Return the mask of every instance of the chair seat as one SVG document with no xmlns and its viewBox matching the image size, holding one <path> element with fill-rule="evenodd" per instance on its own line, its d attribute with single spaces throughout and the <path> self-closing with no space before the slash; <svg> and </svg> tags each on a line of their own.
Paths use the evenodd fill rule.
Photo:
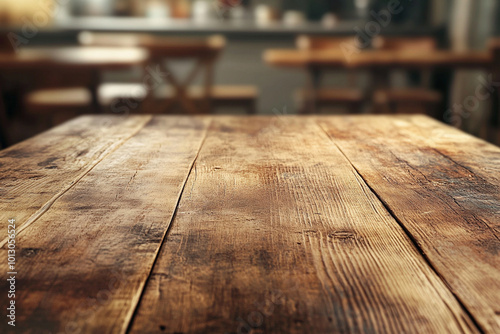
<svg viewBox="0 0 500 334">
<path fill-rule="evenodd" d="M 26 102 L 29 111 L 36 110 L 41 106 L 51 106 L 63 108 L 66 107 L 70 108 L 75 107 L 88 106 L 92 99 L 90 91 L 85 88 L 69 88 L 67 89 L 49 89 L 33 91 L 26 96 Z"/>
<path fill-rule="evenodd" d="M 102 106 L 109 106 L 114 100 L 121 99 L 128 99 L 143 100 L 147 97 L 148 91 L 145 85 L 136 83 L 108 83 L 100 86 L 98 94 L 99 96 L 99 101 Z"/>
<path fill-rule="evenodd" d="M 90 91 L 84 87 L 76 87 L 78 88 L 49 89 L 33 91 L 26 96 L 25 103 L 27 112 L 33 114 L 50 114 L 69 111 L 80 113 L 86 113 L 97 112 L 92 107 L 92 97 Z M 238 105 L 253 108 L 259 92 L 255 86 L 213 86 L 211 93 L 211 99 L 216 104 Z M 144 100 L 147 95 L 147 88 L 140 84 L 115 84 L 104 84 L 99 87 L 98 94 L 99 103 L 102 108 L 108 108 L 113 105 L 115 100 L 124 99 Z M 204 99 L 204 92 L 202 87 L 190 87 L 189 94 L 190 98 L 196 101 Z M 171 99 L 176 92 L 172 89 L 164 89 L 155 97 L 160 100 Z"/>
<path fill-rule="evenodd" d="M 92 112 L 92 96 L 90 91 L 84 87 L 78 87 L 74 88 L 46 89 L 34 91 L 26 95 L 25 102 L 28 113 L 50 113 L 66 109 L 76 111 Z M 102 106 L 108 106 L 112 104 L 114 100 L 130 98 L 142 100 L 147 96 L 147 90 L 143 85 L 139 84 L 104 84 L 99 87 L 98 94 L 99 104 Z"/>
<path fill-rule="evenodd" d="M 397 89 L 377 90 L 374 94 L 374 99 L 375 103 L 379 104 L 396 103 L 440 103 L 442 100 L 442 93 L 433 90 L 423 89 L 417 88 L 413 89 Z"/>
<path fill-rule="evenodd" d="M 362 91 L 358 89 L 332 88 L 325 88 L 317 91 L 316 96 L 316 102 L 321 104 L 325 103 L 356 103 L 364 101 L 364 95 Z M 306 89 L 302 89 L 297 91 L 296 95 L 301 102 L 307 99 L 307 97 L 311 95 L 311 91 Z"/>
</svg>

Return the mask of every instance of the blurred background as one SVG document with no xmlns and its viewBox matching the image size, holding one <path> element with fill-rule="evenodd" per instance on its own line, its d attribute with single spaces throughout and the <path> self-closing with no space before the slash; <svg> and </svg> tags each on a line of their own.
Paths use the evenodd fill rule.
<svg viewBox="0 0 500 334">
<path fill-rule="evenodd" d="M 422 113 L 495 143 L 499 141 L 497 80 L 496 67 L 497 42 L 495 38 L 500 32 L 500 2 L 495 0 L 307 0 L 0 0 L 0 114 L 1 146 L 6 147 L 83 113 L 246 114 L 283 115 L 287 114 Z"/>
</svg>

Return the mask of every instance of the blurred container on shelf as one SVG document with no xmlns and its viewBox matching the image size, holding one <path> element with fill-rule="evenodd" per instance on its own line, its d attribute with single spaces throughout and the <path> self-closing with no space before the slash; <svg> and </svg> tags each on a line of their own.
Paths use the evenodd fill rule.
<svg viewBox="0 0 500 334">
<path fill-rule="evenodd" d="M 192 6 L 192 19 L 198 22 L 206 22 L 211 20 L 214 19 L 215 15 L 214 10 L 215 12 L 215 8 L 210 0 L 195 0 Z"/>
<path fill-rule="evenodd" d="M 264 25 L 269 25 L 277 21 L 277 13 L 276 9 L 275 9 L 269 5 L 264 4 L 260 4 L 255 7 L 254 13 L 256 24 L 266 26 Z"/>
<path fill-rule="evenodd" d="M 149 18 L 166 18 L 171 17 L 171 12 L 170 8 L 165 1 L 157 0 L 149 0 L 146 5 L 145 8 L 145 16 Z"/>
<path fill-rule="evenodd" d="M 369 17 L 369 15 L 371 0 L 354 0 L 354 4 L 358 15 L 360 19 L 361 18 L 365 19 Z"/>
<path fill-rule="evenodd" d="M 322 18 L 321 22 L 322 26 L 328 29 L 334 28 L 337 24 L 338 24 L 339 20 L 338 16 L 332 13 L 326 13 Z"/>
<path fill-rule="evenodd" d="M 305 15 L 303 12 L 296 10 L 289 10 L 284 13 L 283 18 L 283 23 L 288 26 L 297 26 L 305 24 L 307 20 Z"/>
<path fill-rule="evenodd" d="M 191 2 L 188 0 L 170 0 L 170 4 L 171 16 L 174 18 L 181 18 L 179 19 L 189 18 L 191 15 Z"/>
</svg>

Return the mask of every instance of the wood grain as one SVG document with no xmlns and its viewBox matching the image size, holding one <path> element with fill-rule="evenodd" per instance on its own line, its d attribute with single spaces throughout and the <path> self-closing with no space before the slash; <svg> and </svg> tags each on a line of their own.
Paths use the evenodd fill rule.
<svg viewBox="0 0 500 334">
<path fill-rule="evenodd" d="M 98 163 L 137 132 L 150 120 L 152 116 L 137 116 L 126 118 L 107 116 L 97 117 L 85 116 L 74 120 L 61 127 L 52 130 L 0 152 L 0 223 L 0 247 L 4 246 L 7 235 L 7 226 L 5 222 L 10 218 L 16 218 L 18 233 L 49 208 L 52 203 L 92 169 Z"/>
<path fill-rule="evenodd" d="M 423 116 L 409 117 L 379 117 L 322 119 L 321 125 L 356 168 L 363 178 L 404 226 L 432 264 L 472 315 L 484 333 L 500 333 L 500 149 L 494 146 Z"/>
<path fill-rule="evenodd" d="M 132 315 L 174 212 L 181 192 L 205 134 L 210 119 L 192 118 L 157 118 L 150 120 L 145 127 L 102 161 L 62 195 L 37 221 L 17 237 L 18 253 L 17 263 L 19 288 L 16 303 L 18 309 L 17 326 L 13 331 L 5 321 L 0 322 L 0 333 L 124 333 Z M 1 261 L 0 272 L 7 272 L 6 261 Z M 0 296 L 0 305 L 6 305 L 6 293 Z M 41 140 L 52 140 L 53 135 L 42 135 Z M 0 256 L 6 258 L 6 247 L 0 249 Z M 6 281 L 2 279 L 1 290 L 7 291 Z M 56 131 L 70 130 L 69 125 Z M 136 123 L 143 123 L 142 119 L 136 119 Z"/>
<path fill-rule="evenodd" d="M 218 118 L 214 120 L 190 177 L 173 223 L 148 282 L 129 333 L 421 333 L 466 333 L 478 331 L 447 287 L 431 269 L 406 234 L 318 125 L 308 118 L 284 118 L 266 118 Z"/>
</svg>

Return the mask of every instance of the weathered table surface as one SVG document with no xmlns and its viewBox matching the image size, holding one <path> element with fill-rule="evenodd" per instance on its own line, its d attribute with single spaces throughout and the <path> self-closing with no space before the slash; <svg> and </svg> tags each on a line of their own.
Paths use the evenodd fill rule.
<svg viewBox="0 0 500 334">
<path fill-rule="evenodd" d="M 423 116 L 253 117 L 175 117 L 143 115 L 127 117 L 86 115 L 0 153 L 0 275 L 1 333 L 352 333 L 500 333 L 500 149 Z M 8 299 L 8 221 L 11 217 L 16 220 L 16 328 L 9 326 L 5 316 Z"/>
</svg>

